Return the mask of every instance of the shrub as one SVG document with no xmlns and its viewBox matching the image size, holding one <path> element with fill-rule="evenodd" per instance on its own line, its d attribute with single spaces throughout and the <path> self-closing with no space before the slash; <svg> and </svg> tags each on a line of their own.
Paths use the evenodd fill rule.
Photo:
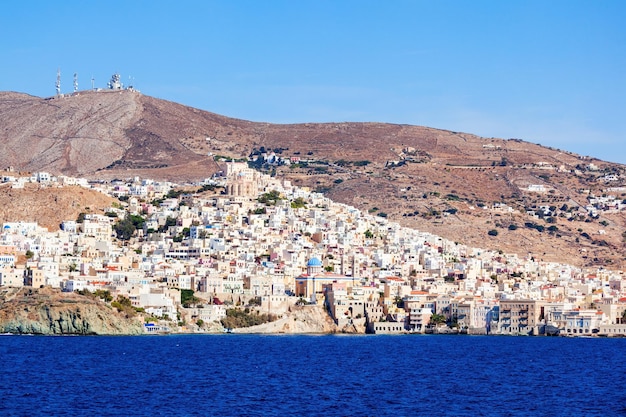
<svg viewBox="0 0 626 417">
<path fill-rule="evenodd" d="M 302 197 L 298 197 L 291 202 L 291 208 L 295 209 L 300 208 L 306 208 L 306 202 Z"/>
<path fill-rule="evenodd" d="M 135 316 L 136 311 L 133 307 L 129 298 L 119 295 L 115 301 L 111 302 L 111 306 L 115 308 L 120 312 L 124 313 L 128 319 L 129 318 Z"/>
<path fill-rule="evenodd" d="M 261 195 L 258 199 L 259 202 L 268 205 L 275 205 L 277 201 L 281 200 L 280 194 L 278 191 L 274 190 L 269 192 L 268 192 Z"/>
<path fill-rule="evenodd" d="M 246 311 L 234 308 L 226 310 L 226 317 L 221 320 L 221 324 L 226 328 L 232 328 L 249 327 L 269 322 L 275 320 L 275 315 L 259 314 L 257 311 Z"/>
</svg>

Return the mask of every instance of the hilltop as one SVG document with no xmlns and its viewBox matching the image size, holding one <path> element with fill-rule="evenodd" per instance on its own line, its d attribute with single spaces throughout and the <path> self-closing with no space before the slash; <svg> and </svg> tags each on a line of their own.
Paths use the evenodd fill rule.
<svg viewBox="0 0 626 417">
<path fill-rule="evenodd" d="M 626 223 L 622 202 L 626 196 L 626 166 L 514 139 L 484 138 L 470 134 L 417 126 L 377 123 L 315 123 L 280 125 L 239 120 L 144 95 L 133 90 L 94 92 L 88 91 L 65 97 L 42 98 L 11 92 L 0 93 L 0 122 L 4 128 L 0 133 L 0 166 L 33 172 L 39 171 L 101 179 L 126 178 L 135 176 L 184 182 L 203 179 L 222 169 L 220 160 L 252 158 L 256 168 L 326 194 L 333 199 L 410 226 L 471 246 L 491 248 L 549 261 L 565 262 L 580 266 L 622 267 L 625 257 L 624 234 Z"/>
</svg>

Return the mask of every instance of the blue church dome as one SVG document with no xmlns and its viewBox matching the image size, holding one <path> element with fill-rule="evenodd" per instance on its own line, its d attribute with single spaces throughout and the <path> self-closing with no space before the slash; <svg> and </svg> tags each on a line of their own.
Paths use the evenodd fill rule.
<svg viewBox="0 0 626 417">
<path fill-rule="evenodd" d="M 322 263 L 318 258 L 314 257 L 310 259 L 307 264 L 307 267 L 320 267 L 324 265 Z"/>
</svg>

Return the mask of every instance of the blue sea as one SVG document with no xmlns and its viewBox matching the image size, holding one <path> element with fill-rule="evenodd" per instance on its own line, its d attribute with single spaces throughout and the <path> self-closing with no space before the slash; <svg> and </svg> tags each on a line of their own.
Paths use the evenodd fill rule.
<svg viewBox="0 0 626 417">
<path fill-rule="evenodd" d="M 123 337 L 83 337 L 0 336 L 0 416 L 539 416 L 609 416 L 626 415 L 626 339 L 576 339 L 572 338 L 402 335 L 398 336 L 278 336 L 226 335 L 186 335 Z"/>
</svg>

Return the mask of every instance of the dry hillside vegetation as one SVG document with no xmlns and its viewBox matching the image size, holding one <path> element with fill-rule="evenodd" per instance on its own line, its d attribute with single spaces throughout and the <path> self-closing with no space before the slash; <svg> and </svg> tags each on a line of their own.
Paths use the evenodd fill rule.
<svg viewBox="0 0 626 417">
<path fill-rule="evenodd" d="M 626 199 L 626 167 L 515 139 L 484 138 L 469 134 L 417 126 L 376 123 L 340 123 L 276 125 L 234 119 L 128 91 L 111 92 L 82 92 L 76 95 L 45 99 L 17 93 L 0 93 L 0 122 L 4 128 L 0 133 L 0 166 L 33 171 L 41 170 L 100 179 L 123 178 L 134 176 L 179 181 L 203 179 L 221 169 L 219 163 L 226 158 L 258 158 L 254 165 L 267 173 L 291 180 L 294 184 L 321 191 L 336 200 L 421 230 L 429 231 L 463 244 L 500 250 L 550 261 L 566 262 L 581 266 L 622 267 L 626 255 L 625 246 L 626 217 L 623 211 L 601 210 L 594 214 L 587 209 L 592 197 L 610 196 L 620 201 Z M 263 163 L 263 156 L 272 156 L 299 162 L 286 165 Z M 530 192 L 528 186 L 544 186 L 543 192 Z"/>
</svg>

